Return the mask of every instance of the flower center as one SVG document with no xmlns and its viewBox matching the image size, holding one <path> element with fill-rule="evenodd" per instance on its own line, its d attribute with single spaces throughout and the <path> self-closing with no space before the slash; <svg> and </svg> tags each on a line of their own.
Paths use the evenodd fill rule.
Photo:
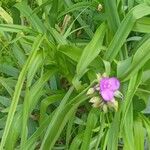
<svg viewBox="0 0 150 150">
<path fill-rule="evenodd" d="M 108 82 L 105 82 L 103 85 L 104 90 L 105 89 L 109 89 L 111 86 L 112 85 Z"/>
</svg>

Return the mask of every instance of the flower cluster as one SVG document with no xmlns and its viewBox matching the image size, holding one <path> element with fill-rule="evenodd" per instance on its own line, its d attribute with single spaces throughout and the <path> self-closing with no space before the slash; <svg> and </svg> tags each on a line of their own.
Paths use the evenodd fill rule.
<svg viewBox="0 0 150 150">
<path fill-rule="evenodd" d="M 97 83 L 94 87 L 93 87 L 88 90 L 87 94 L 89 95 L 94 94 L 94 95 L 90 100 L 91 103 L 93 103 L 93 107 L 98 107 L 103 108 L 101 109 L 105 112 L 107 112 L 109 107 L 111 110 L 112 108 L 116 110 L 117 112 L 118 108 L 118 102 L 119 101 L 115 100 L 115 97 L 123 98 L 123 97 L 120 91 L 119 92 L 120 85 L 120 81 L 115 77 L 106 77 L 105 75 L 101 76 L 100 75 L 99 73 L 97 76 L 98 85 Z"/>
</svg>

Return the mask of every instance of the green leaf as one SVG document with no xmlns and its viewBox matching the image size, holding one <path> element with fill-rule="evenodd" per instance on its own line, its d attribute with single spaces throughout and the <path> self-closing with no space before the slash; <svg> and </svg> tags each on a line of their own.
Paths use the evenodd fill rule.
<svg viewBox="0 0 150 150">
<path fill-rule="evenodd" d="M 0 15 L 8 24 L 12 24 L 13 22 L 13 20 L 11 16 L 1 7 L 0 8 Z"/>
<path fill-rule="evenodd" d="M 12 24 L 0 24 L 0 30 L 6 32 L 17 32 L 15 33 L 25 31 L 25 32 L 29 32 L 33 31 L 29 28 L 25 26 L 18 25 Z"/>
<path fill-rule="evenodd" d="M 147 133 L 148 145 L 149 148 L 150 144 L 150 119 L 142 114 L 140 114 L 140 117 L 143 123 L 143 127 L 144 126 Z"/>
<path fill-rule="evenodd" d="M 97 30 L 94 36 L 90 42 L 84 49 L 80 59 L 79 60 L 78 65 L 77 63 L 76 73 L 77 71 L 77 76 L 81 77 L 86 70 L 88 66 L 98 55 L 100 53 L 103 42 L 104 37 L 105 33 L 105 29 L 106 27 L 105 23 L 102 23 Z"/>
<path fill-rule="evenodd" d="M 58 51 L 64 54 L 73 60 L 77 62 L 78 62 L 79 59 L 82 53 L 82 49 L 79 48 L 71 45 L 59 45 L 57 49 Z"/>
<path fill-rule="evenodd" d="M 70 88 L 70 89 L 63 99 L 52 118 L 52 119 L 49 125 L 46 133 L 42 142 L 41 148 L 39 149 L 47 149 L 47 148 L 51 149 L 54 145 L 60 134 L 67 122 L 70 118 L 79 105 L 86 100 L 89 97 L 85 96 L 85 94 L 89 88 L 90 87 L 95 83 L 93 81 L 90 86 L 85 89 L 75 97 L 67 104 L 66 103 L 68 100 L 74 88 Z"/>
<path fill-rule="evenodd" d="M 55 27 L 56 21 L 57 21 L 58 7 L 58 2 L 59 4 L 58 0 L 54 0 L 56 1 L 52 1 L 52 4 L 49 12 L 44 14 L 46 14 L 46 19 L 50 25 L 51 27 Z"/>
<path fill-rule="evenodd" d="M 61 131 L 64 126 L 64 123 L 62 122 L 68 111 L 69 110 L 65 110 L 64 107 L 71 94 L 72 93 L 74 88 L 71 87 L 69 91 L 66 94 L 62 100 L 61 104 L 59 106 L 56 111 L 51 120 L 51 123 L 49 125 L 43 140 L 42 142 L 41 149 L 50 147 L 54 147 L 52 146 L 56 143 L 55 142 Z M 62 127 L 60 129 L 60 125 L 61 123 Z M 48 139 L 53 138 L 50 140 Z"/>
<path fill-rule="evenodd" d="M 107 147 L 108 150 L 117 150 L 118 148 L 118 140 L 119 134 L 120 120 L 120 112 L 116 112 L 118 113 L 115 113 L 115 115 L 111 124 L 110 125 L 108 132 Z"/>
<path fill-rule="evenodd" d="M 131 31 L 137 19 L 139 19 L 145 16 L 150 14 L 150 7 L 148 5 L 144 4 L 139 4 L 141 5 L 138 5 L 132 9 L 131 10 L 126 16 L 121 23 L 115 35 L 110 44 L 106 53 L 104 57 L 105 60 L 113 61 L 114 59 L 117 55 L 120 50 L 120 49 L 126 40 L 127 37 Z"/>
<path fill-rule="evenodd" d="M 38 49 L 40 45 L 43 40 L 43 37 L 39 36 L 38 36 L 33 45 L 33 48 L 23 68 L 18 78 L 18 81 L 16 85 L 15 90 L 12 101 L 8 115 L 7 119 L 6 124 L 2 138 L 1 145 L 0 144 L 0 149 L 3 149 L 4 146 L 9 132 L 13 119 L 17 106 L 21 92 L 22 87 L 25 79 L 26 73 L 29 67 L 31 62 L 35 57 Z"/>
<path fill-rule="evenodd" d="M 107 20 L 109 27 L 114 34 L 117 30 L 118 28 L 118 27 L 120 24 L 120 20 L 117 10 L 117 6 L 115 1 L 105 0 L 104 0 L 104 4 L 107 17 Z"/>
<path fill-rule="evenodd" d="M 132 103 L 131 103 L 128 109 L 128 111 L 124 119 L 125 121 L 122 133 L 123 138 L 124 142 L 124 150 L 130 150 L 134 149 L 135 145 L 134 144 L 133 127 L 133 107 Z"/>
<path fill-rule="evenodd" d="M 83 133 L 80 133 L 76 135 L 76 136 L 73 140 L 71 144 L 69 149 L 72 150 L 79 149 L 82 141 Z"/>
<path fill-rule="evenodd" d="M 75 17 L 75 19 L 76 17 L 79 23 L 82 27 L 85 26 L 87 26 L 86 22 L 80 17 L 77 18 L 78 14 L 79 13 L 73 12 L 73 14 Z M 89 37 L 92 37 L 93 36 L 93 32 L 89 26 L 87 27 L 89 28 L 84 28 L 85 31 Z M 73 3 L 71 0 L 65 0 L 65 2 L 68 7 L 72 7 Z"/>
<path fill-rule="evenodd" d="M 6 89 L 8 93 L 12 96 L 12 95 L 14 91 L 11 86 L 11 82 L 14 81 L 9 79 L 10 78 L 6 78 L 0 77 L 0 85 L 1 85 Z M 13 83 L 14 85 L 14 82 Z"/>
<path fill-rule="evenodd" d="M 31 80 L 32 79 L 27 80 L 26 91 L 24 99 L 23 108 L 22 122 L 21 139 L 21 147 L 23 150 L 27 137 L 28 130 L 27 126 L 27 122 L 29 115 L 32 111 L 36 105 L 39 99 L 43 93 L 42 89 L 45 84 L 47 81 L 47 80 L 51 78 L 56 71 L 56 68 L 55 70 L 52 66 L 52 68 L 48 70 L 45 74 L 41 75 L 42 76 L 38 79 L 34 85 L 29 88 Z M 35 65 L 34 62 L 35 61 L 36 63 L 36 57 L 33 62 L 33 66 Z M 28 69 L 30 70 L 32 68 L 33 70 L 32 66 L 30 66 L 32 67 Z M 34 69 L 37 69 L 36 66 Z M 34 76 L 34 73 L 33 74 Z"/>
<path fill-rule="evenodd" d="M 0 64 L 0 68 L 1 68 L 0 72 L 4 73 L 9 76 L 13 76 L 13 77 L 17 78 L 17 77 L 19 73 L 18 69 L 8 64 L 2 63 L 4 64 Z"/>
<path fill-rule="evenodd" d="M 31 9 L 26 3 L 22 1 L 22 2 L 16 4 L 15 6 L 23 15 L 23 16 L 27 17 L 28 20 L 29 18 L 31 25 L 32 23 L 32 27 L 36 29 L 38 29 L 36 30 L 40 33 L 45 33 L 46 31 L 45 27 L 37 15 L 33 13 Z"/>
<path fill-rule="evenodd" d="M 89 149 L 90 143 L 92 136 L 92 131 L 94 128 L 97 122 L 98 118 L 96 114 L 96 113 L 95 109 L 92 109 L 89 113 L 87 120 L 85 132 L 84 130 L 84 134 L 82 140 L 81 150 L 85 150 Z"/>
<path fill-rule="evenodd" d="M 137 50 L 133 58 L 133 60 L 128 70 L 124 73 L 122 77 L 121 77 L 124 81 L 130 78 L 132 75 L 137 73 L 144 65 L 149 59 L 150 57 L 150 51 L 149 53 L 150 49 L 150 43 L 149 45 L 150 41 L 150 38 L 146 40 Z"/>
<path fill-rule="evenodd" d="M 64 94 L 57 94 L 50 96 L 46 98 L 43 100 L 42 99 L 40 110 L 40 123 L 41 125 L 43 121 L 44 121 L 46 117 L 46 111 L 48 106 L 53 103 L 63 98 Z"/>
<path fill-rule="evenodd" d="M 137 32 L 146 33 L 150 33 L 150 18 L 148 17 L 144 17 L 139 19 L 138 19 L 135 24 L 132 30 Z"/>
<path fill-rule="evenodd" d="M 69 5 L 71 6 L 67 8 L 59 14 L 58 18 L 60 18 L 64 15 L 74 11 L 82 9 L 81 10 L 83 10 L 85 8 L 89 7 L 93 8 L 91 7 L 95 8 L 97 3 L 95 2 L 78 2 L 78 3 L 71 5 Z"/>
<path fill-rule="evenodd" d="M 6 97 L 2 96 L 0 96 L 0 104 L 4 105 L 6 107 L 10 106 L 11 101 L 9 101 L 11 100 Z"/>
<path fill-rule="evenodd" d="M 137 121 L 135 121 L 134 124 L 134 139 L 135 149 L 138 150 L 143 150 L 144 148 L 144 143 L 145 139 L 144 141 L 145 135 L 145 129 L 144 129 L 141 121 L 139 120 Z"/>
<path fill-rule="evenodd" d="M 125 71 L 126 70 L 130 67 L 132 60 L 132 59 L 130 56 L 129 58 L 118 62 L 117 67 L 117 77 L 119 78 L 124 75 Z"/>
<path fill-rule="evenodd" d="M 128 87 L 127 92 L 125 95 L 124 103 L 122 107 L 122 112 L 121 125 L 121 129 L 122 127 L 125 123 L 125 119 L 129 116 L 127 116 L 130 106 L 131 104 L 132 106 L 133 98 L 133 97 L 141 81 L 141 73 L 137 74 L 135 74 L 135 75 L 131 77 Z"/>
</svg>

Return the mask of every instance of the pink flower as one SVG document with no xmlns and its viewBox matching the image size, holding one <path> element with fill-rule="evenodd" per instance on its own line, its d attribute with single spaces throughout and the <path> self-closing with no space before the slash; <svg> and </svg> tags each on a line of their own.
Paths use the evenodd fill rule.
<svg viewBox="0 0 150 150">
<path fill-rule="evenodd" d="M 88 95 L 93 95 L 90 100 L 89 102 L 92 103 L 92 106 L 98 108 L 102 109 L 105 113 L 110 109 L 110 110 L 114 109 L 116 112 L 118 109 L 118 102 L 115 98 L 115 97 L 123 99 L 123 95 L 122 94 L 119 90 L 120 86 L 120 81 L 115 77 L 109 77 L 104 74 L 103 75 L 99 74 L 97 74 L 97 84 L 92 87 L 88 89 L 87 94 Z"/>
<path fill-rule="evenodd" d="M 120 83 L 118 79 L 114 77 L 108 78 L 109 77 L 104 77 L 100 80 L 99 84 L 99 88 L 100 86 L 99 92 L 104 100 L 105 101 L 112 101 L 114 99 L 115 93 L 119 88 L 120 87 Z"/>
</svg>

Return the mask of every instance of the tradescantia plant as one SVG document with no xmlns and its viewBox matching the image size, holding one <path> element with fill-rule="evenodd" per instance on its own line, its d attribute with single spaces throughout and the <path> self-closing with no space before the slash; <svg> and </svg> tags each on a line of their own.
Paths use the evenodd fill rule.
<svg viewBox="0 0 150 150">
<path fill-rule="evenodd" d="M 103 75 L 102 77 L 99 73 L 97 76 L 98 84 L 88 90 L 87 95 L 89 95 L 93 94 L 97 92 L 97 93 L 96 97 L 95 94 L 90 100 L 91 103 L 93 103 L 93 107 L 98 107 L 102 108 L 103 111 L 106 112 L 108 111 L 108 108 L 114 108 L 117 112 L 118 108 L 118 101 L 115 100 L 115 97 L 123 98 L 123 96 L 119 90 L 118 90 L 120 86 L 120 82 L 117 78 L 113 77 L 109 78 L 109 77 Z"/>
<path fill-rule="evenodd" d="M 47 150 L 55 149 L 84 150 L 90 149 L 115 150 L 119 149 L 128 150 L 147 150 L 150 146 L 150 59 L 150 5 L 149 0 L 93 0 L 89 1 L 71 0 L 49 0 L 17 1 L 13 0 L 7 1 L 2 0 L 0 8 L 0 103 L 0 150 L 12 150 L 16 149 L 25 150 L 30 150 L 34 149 Z"/>
</svg>

